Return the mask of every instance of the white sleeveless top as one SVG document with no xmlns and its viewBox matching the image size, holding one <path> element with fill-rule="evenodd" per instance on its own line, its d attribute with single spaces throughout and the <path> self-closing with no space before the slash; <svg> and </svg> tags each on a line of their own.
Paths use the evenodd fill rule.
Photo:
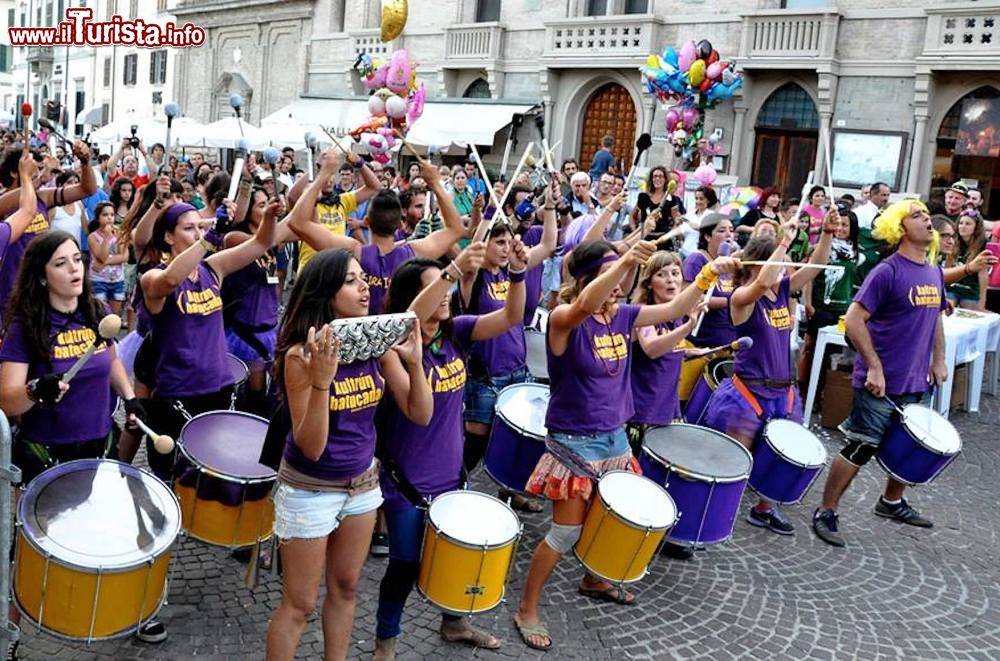
<svg viewBox="0 0 1000 661">
<path fill-rule="evenodd" d="M 74 203 L 68 206 L 75 210 L 75 214 L 70 214 L 66 212 L 66 207 L 57 207 L 54 212 L 52 221 L 50 223 L 50 229 L 64 231 L 70 234 L 80 241 L 82 232 L 81 223 L 81 207 L 80 203 Z"/>
</svg>

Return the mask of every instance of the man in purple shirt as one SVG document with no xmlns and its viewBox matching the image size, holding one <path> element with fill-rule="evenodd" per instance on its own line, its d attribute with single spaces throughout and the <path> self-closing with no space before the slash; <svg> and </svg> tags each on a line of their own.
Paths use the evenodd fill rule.
<svg viewBox="0 0 1000 661">
<path fill-rule="evenodd" d="M 942 270 L 927 259 L 934 234 L 927 208 L 919 201 L 905 200 L 889 206 L 876 221 L 872 236 L 896 246 L 896 251 L 872 270 L 855 297 L 846 315 L 847 335 L 857 350 L 853 377 L 854 397 L 852 414 L 842 427 L 849 442 L 832 463 L 824 490 L 822 506 L 814 512 L 813 527 L 818 537 L 831 545 L 842 547 L 845 543 L 838 531 L 837 507 L 842 496 L 860 468 L 874 456 L 892 420 L 894 406 L 920 402 L 926 398 L 931 386 L 943 383 L 947 377 L 941 312 L 946 305 Z M 903 497 L 905 485 L 889 477 L 885 491 L 874 506 L 876 515 L 919 527 L 931 528 L 933 524 L 911 507 Z"/>
</svg>

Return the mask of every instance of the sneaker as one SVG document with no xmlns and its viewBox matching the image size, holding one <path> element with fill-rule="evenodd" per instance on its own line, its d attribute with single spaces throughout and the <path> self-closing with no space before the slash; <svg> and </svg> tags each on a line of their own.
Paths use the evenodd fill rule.
<svg viewBox="0 0 1000 661">
<path fill-rule="evenodd" d="M 679 560 L 690 560 L 694 554 L 693 548 L 689 546 L 677 544 L 667 541 L 665 541 L 661 547 L 660 551 L 660 555 Z"/>
<path fill-rule="evenodd" d="M 165 627 L 160 621 L 150 620 L 137 631 L 136 636 L 140 641 L 147 643 L 163 643 L 167 638 L 167 632 Z"/>
<path fill-rule="evenodd" d="M 8 661 L 15 661 L 18 659 L 17 652 L 19 645 L 19 641 L 10 641 L 8 644 L 6 659 Z"/>
<path fill-rule="evenodd" d="M 813 529 L 816 535 L 823 541 L 835 547 L 844 547 L 845 543 L 838 531 L 838 515 L 832 511 L 817 508 L 814 513 L 813 520 Z"/>
<path fill-rule="evenodd" d="M 878 516 L 891 519 L 903 523 L 924 528 L 932 528 L 933 524 L 930 520 L 922 516 L 903 499 L 898 504 L 892 505 L 886 502 L 884 498 L 880 496 L 874 509 L 874 513 Z"/>
<path fill-rule="evenodd" d="M 794 526 L 782 518 L 776 508 L 770 508 L 762 512 L 752 507 L 747 515 L 746 520 L 752 525 L 759 527 L 764 527 L 778 534 L 785 535 L 794 535 Z"/>
<path fill-rule="evenodd" d="M 370 548 L 370 554 L 374 557 L 382 558 L 389 556 L 389 541 L 386 533 L 376 532 L 372 535 L 372 540 Z"/>
</svg>

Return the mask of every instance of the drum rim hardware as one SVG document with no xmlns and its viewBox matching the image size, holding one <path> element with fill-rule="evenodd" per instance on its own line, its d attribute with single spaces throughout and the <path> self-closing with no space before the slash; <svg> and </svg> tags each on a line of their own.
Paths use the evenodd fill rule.
<svg viewBox="0 0 1000 661">
<path fill-rule="evenodd" d="M 502 505 L 508 509 L 513 516 L 518 528 L 512 537 L 500 543 L 487 544 L 483 543 L 473 543 L 457 539 L 443 530 L 432 518 L 432 509 L 434 502 L 427 508 L 425 517 L 438 535 L 459 547 L 474 550 L 492 551 L 503 548 L 519 538 L 523 525 L 520 520 L 510 507 L 500 499 L 485 493 L 469 489 L 448 491 L 433 500 L 458 493 L 469 494 L 485 498 Z"/>
<path fill-rule="evenodd" d="M 899 414 L 901 423 L 920 445 L 929 452 L 942 456 L 956 456 L 963 451 L 963 441 L 960 435 L 951 423 L 936 411 L 918 403 L 907 404 L 900 408 L 893 401 L 889 400 Z M 934 438 L 930 431 L 912 422 L 912 417 L 907 413 L 919 409 L 923 415 L 931 412 L 940 418 L 939 422 L 947 423 L 958 442 L 957 448 L 953 452 L 943 451 L 928 445 L 927 438 Z"/>
<path fill-rule="evenodd" d="M 823 456 L 815 464 L 805 464 L 792 457 L 780 451 L 772 443 L 768 442 L 772 449 L 776 451 L 787 462 L 799 468 L 809 469 L 820 468 L 825 466 L 829 458 L 829 454 L 819 437 L 814 434 L 806 427 L 792 420 L 784 419 L 774 419 L 768 421 L 762 429 L 762 435 L 764 440 L 768 439 L 767 430 L 769 426 L 774 425 L 781 427 L 797 427 L 809 434 L 816 442 L 816 445 L 823 451 Z"/>
<path fill-rule="evenodd" d="M 495 406 L 495 415 L 515 431 L 530 438 L 544 442 L 548 435 L 547 427 L 544 434 L 540 435 L 513 422 L 501 409 L 500 405 L 505 392 L 523 389 L 539 390 L 545 393 L 545 400 L 551 399 L 551 390 L 548 384 L 529 382 L 522 382 L 509 385 L 500 390 L 497 394 L 497 402 Z"/>
<path fill-rule="evenodd" d="M 260 484 L 275 480 L 278 474 L 274 470 L 270 476 L 247 478 L 239 478 L 233 475 L 219 473 L 217 469 L 206 465 L 191 455 L 185 446 L 185 431 L 191 424 L 200 419 L 221 414 L 249 418 L 261 422 L 266 430 L 269 421 L 262 417 L 241 411 L 229 410 L 219 410 L 215 411 L 208 411 L 191 417 L 183 426 L 176 444 L 180 453 L 195 467 L 201 472 L 207 474 L 216 479 L 242 485 L 247 484 Z"/>
<path fill-rule="evenodd" d="M 738 482 L 748 479 L 753 467 L 753 461 L 752 454 L 741 444 L 730 436 L 707 427 L 686 423 L 673 423 L 673 424 L 655 428 L 648 431 L 646 435 L 647 441 L 653 432 L 659 429 L 682 427 L 694 428 L 726 439 L 731 442 L 741 450 L 748 460 L 747 474 L 736 476 L 717 476 L 707 475 L 698 471 L 688 469 L 667 459 L 658 455 L 643 442 L 642 451 L 655 461 L 669 470 L 673 469 L 679 476 L 704 482 L 726 484 Z"/>
</svg>

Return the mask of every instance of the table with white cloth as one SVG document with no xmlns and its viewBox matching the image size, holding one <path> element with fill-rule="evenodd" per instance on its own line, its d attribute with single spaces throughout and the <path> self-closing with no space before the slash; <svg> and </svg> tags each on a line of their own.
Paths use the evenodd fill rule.
<svg viewBox="0 0 1000 661">
<path fill-rule="evenodd" d="M 968 411 L 978 413 L 983 379 L 986 353 L 990 351 L 996 352 L 1000 341 L 1000 316 L 989 313 L 978 313 L 962 310 L 944 318 L 943 324 L 945 337 L 945 358 L 948 371 L 948 380 L 939 388 L 935 397 L 934 408 L 947 417 L 949 412 L 955 368 L 959 365 L 970 363 L 966 402 Z M 825 351 L 828 345 L 847 346 L 846 338 L 837 325 L 819 329 L 812 361 L 804 411 L 807 425 L 810 419 L 823 366 Z M 904 341 L 897 350 L 906 350 Z"/>
</svg>

